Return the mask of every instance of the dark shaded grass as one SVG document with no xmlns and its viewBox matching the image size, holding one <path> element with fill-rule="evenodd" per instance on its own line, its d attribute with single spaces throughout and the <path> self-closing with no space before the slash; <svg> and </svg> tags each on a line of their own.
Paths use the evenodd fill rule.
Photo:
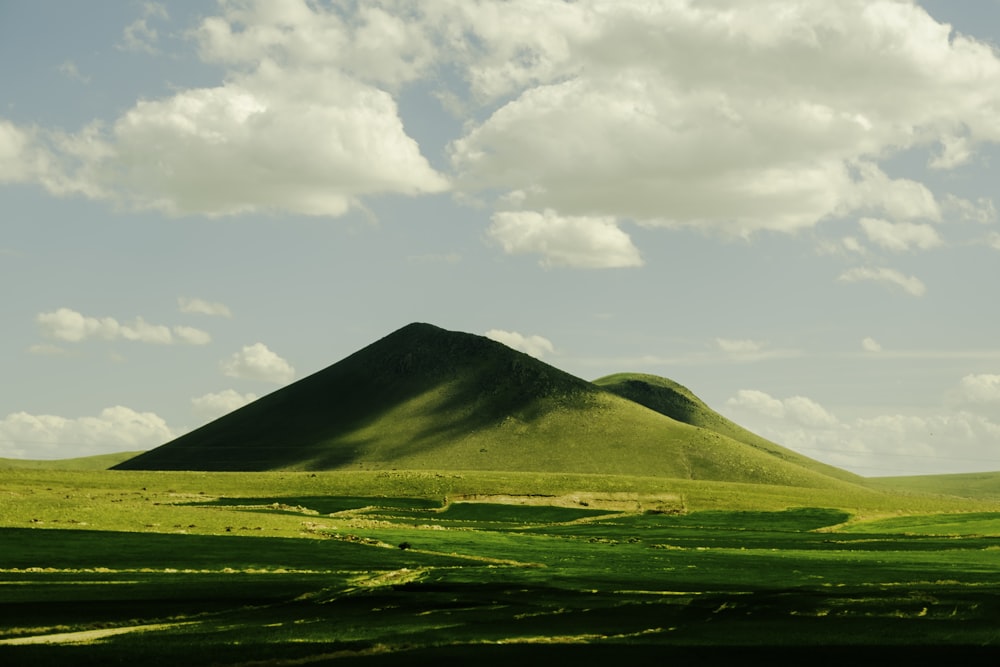
<svg viewBox="0 0 1000 667">
<path fill-rule="evenodd" d="M 331 570 L 329 574 L 29 572 L 4 574 L 5 579 L 35 582 L 1 586 L 0 601 L 0 622 L 23 627 L 31 620 L 84 628 L 89 610 L 99 605 L 91 625 L 198 619 L 199 624 L 113 638 L 88 646 L 0 646 L 2 664 L 226 664 L 307 659 L 309 664 L 495 664 L 609 660 L 638 662 L 798 660 L 820 665 L 829 656 L 856 663 L 944 658 L 946 663 L 991 656 L 990 644 L 1000 642 L 1000 573 L 993 539 L 809 532 L 842 521 L 842 511 L 806 509 L 777 512 L 703 512 L 686 515 L 618 515 L 565 526 L 563 508 L 548 508 L 550 524 L 524 529 L 525 518 L 546 516 L 530 505 L 502 509 L 474 503 L 460 510 L 482 522 L 500 525 L 489 530 L 429 530 L 377 522 L 351 530 L 391 544 L 408 540 L 413 548 L 405 551 L 320 539 L 134 534 L 19 529 L 0 532 L 4 545 L 24 543 L 0 553 L 0 561 L 26 562 L 29 554 L 48 556 L 32 566 L 73 567 L 150 567 L 149 562 L 178 563 L 186 556 L 207 567 L 265 564 Z M 421 566 L 419 579 L 366 589 L 351 583 L 352 570 L 374 572 Z M 516 560 L 532 567 L 478 563 L 418 550 Z M 415 510 L 404 502 L 378 510 L 385 519 L 410 517 Z M 79 585 L 69 581 L 125 580 L 137 579 L 138 585 Z"/>
<path fill-rule="evenodd" d="M 463 560 L 442 556 L 375 548 L 342 540 L 318 539 L 138 533 L 124 533 L 103 531 L 0 528 L 0 568 L 86 568 L 137 569 L 268 568 L 336 570 L 371 570 L 426 566 L 468 564 Z"/>
</svg>

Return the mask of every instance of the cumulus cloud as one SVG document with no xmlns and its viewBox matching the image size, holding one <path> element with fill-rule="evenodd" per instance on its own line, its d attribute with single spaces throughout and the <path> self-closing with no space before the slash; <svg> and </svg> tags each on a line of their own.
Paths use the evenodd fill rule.
<svg viewBox="0 0 1000 667">
<path fill-rule="evenodd" d="M 34 458 L 45 459 L 77 457 L 117 451 L 143 450 L 162 444 L 176 437 L 162 418 L 151 412 L 138 412 L 125 406 L 113 406 L 105 409 L 96 417 L 67 418 L 53 415 L 35 415 L 24 412 L 15 412 L 0 420 L 0 456 L 14 458 Z"/>
<path fill-rule="evenodd" d="M 982 86 L 998 89 L 1000 62 L 990 46 L 951 32 L 915 4 L 900 2 L 639 3 L 537 3 L 527 1 L 478 5 L 466 10 L 477 43 L 466 48 L 470 84 L 481 97 L 503 101 L 495 112 L 452 145 L 452 160 L 464 186 L 527 189 L 526 208 L 552 208 L 565 215 L 615 215 L 654 224 L 711 226 L 741 236 L 759 229 L 795 230 L 851 211 L 872 211 L 896 220 L 940 218 L 939 206 L 929 188 L 916 181 L 888 177 L 870 157 L 914 147 L 942 151 L 936 166 L 957 166 L 982 142 L 996 142 L 999 132 Z"/>
<path fill-rule="evenodd" d="M 443 191 L 448 184 L 423 158 L 415 141 L 406 135 L 392 96 L 334 70 L 286 70 L 266 61 L 256 72 L 235 78 L 218 87 L 186 90 L 166 99 L 141 101 L 115 123 L 110 141 L 113 153 L 104 172 L 127 187 L 122 194 L 138 206 L 158 208 L 172 214 L 198 213 L 216 216 L 263 210 L 279 210 L 311 215 L 340 216 L 357 203 L 360 196 L 385 192 L 418 193 Z"/>
<path fill-rule="evenodd" d="M 184 313 L 190 313 L 224 317 L 228 318 L 232 317 L 231 310 L 225 304 L 218 302 L 211 302 L 198 298 L 178 297 L 178 306 L 180 311 Z"/>
<path fill-rule="evenodd" d="M 874 353 L 880 352 L 882 348 L 881 344 L 872 337 L 865 337 L 861 342 L 862 349 L 867 352 Z"/>
<path fill-rule="evenodd" d="M 193 327 L 185 326 L 174 326 L 172 330 L 178 341 L 188 344 L 195 345 L 204 345 L 211 342 L 211 336 L 208 332 Z"/>
<path fill-rule="evenodd" d="M 897 270 L 881 267 L 877 268 L 865 267 L 855 267 L 844 272 L 838 277 L 838 281 L 847 282 L 874 281 L 898 287 L 910 295 L 919 297 L 925 295 L 926 287 L 924 283 L 914 276 L 906 276 Z"/>
<path fill-rule="evenodd" d="M 110 317 L 101 318 L 86 316 L 79 312 L 68 308 L 61 308 L 55 311 L 40 313 L 35 318 L 43 336 L 56 340 L 71 342 L 81 342 L 88 339 L 123 340 L 166 345 L 178 342 L 195 345 L 204 345 L 211 341 L 210 333 L 191 327 L 181 326 L 170 327 L 148 323 L 141 316 L 129 323 L 120 323 L 117 319 Z"/>
<path fill-rule="evenodd" d="M 554 346 L 547 338 L 537 335 L 524 335 L 518 332 L 493 329 L 485 333 L 486 337 L 510 347 L 540 359 L 546 354 L 554 352 Z"/>
<path fill-rule="evenodd" d="M 994 404 L 1000 407 L 1000 374 L 970 374 L 965 376 L 959 381 L 958 396 L 964 402 L 980 404 Z"/>
<path fill-rule="evenodd" d="M 930 224 L 920 224 L 905 222 L 893 223 L 882 219 L 865 217 L 859 220 L 860 225 L 870 241 L 890 251 L 900 252 L 917 249 L 924 250 L 941 245 L 942 241 L 936 230 Z"/>
<path fill-rule="evenodd" d="M 21 128 L 8 123 L 0 127 L 0 179 L 39 182 L 56 194 L 78 193 L 175 215 L 223 216 L 256 211 L 276 211 L 338 217 L 359 204 L 359 197 L 383 193 L 417 194 L 447 190 L 447 179 L 430 167 L 415 141 L 405 132 L 393 95 L 376 84 L 400 83 L 423 71 L 418 52 L 433 48 L 408 27 L 407 16 L 395 16 L 376 8 L 358 8 L 359 19 L 345 24 L 338 10 L 293 3 L 277 8 L 273 3 L 224 3 L 221 16 L 207 18 L 196 32 L 203 58 L 232 68 L 222 85 L 181 90 L 169 97 L 140 100 L 112 123 L 96 123 L 75 134 Z M 126 28 L 124 48 L 150 51 L 156 36 L 147 19 L 164 14 L 151 4 L 145 16 Z M 347 55 L 345 39 L 354 46 Z"/>
<path fill-rule="evenodd" d="M 995 110 L 1000 104 L 1000 57 L 992 46 L 954 32 L 915 3 L 896 0 L 706 2 L 486 2 L 401 0 L 382 3 L 279 3 L 261 1 L 225 2 L 192 31 L 201 59 L 225 69 L 221 83 L 139 101 L 119 116 L 67 133 L 0 122 L 0 182 L 39 182 L 57 195 L 76 193 L 176 215 L 222 216 L 262 210 L 338 217 L 376 193 L 422 194 L 454 188 L 473 198 L 518 192 L 520 212 L 498 212 L 489 231 L 507 252 L 540 253 L 544 264 L 589 267 L 638 266 L 641 256 L 619 225 L 627 221 L 650 227 L 694 226 L 741 238 L 762 230 L 793 232 L 827 219 L 856 216 L 913 226 L 874 230 L 878 243 L 915 250 L 936 242 L 925 222 L 940 222 L 944 210 L 972 220 L 994 215 L 991 204 L 937 196 L 922 182 L 885 173 L 881 161 L 908 150 L 926 154 L 931 168 L 950 169 L 969 162 L 984 144 L 1000 142 Z M 452 175 L 438 173 L 403 126 L 396 98 L 405 87 L 419 85 L 452 103 L 463 129 L 446 151 Z M 140 50 L 153 43 L 155 4 L 124 39 Z"/>
<path fill-rule="evenodd" d="M 944 409 L 919 415 L 901 413 L 879 415 L 848 420 L 841 419 L 815 401 L 804 397 L 778 398 L 760 390 L 741 390 L 726 402 L 726 411 L 740 423 L 767 438 L 817 459 L 867 475 L 938 473 L 967 471 L 972 467 L 983 469 L 995 468 L 997 461 L 989 459 L 993 446 L 1000 434 L 1000 424 L 987 417 L 964 410 Z"/>
<path fill-rule="evenodd" d="M 735 396 L 727 401 L 727 406 L 750 409 L 775 419 L 786 420 L 801 426 L 825 428 L 835 426 L 838 420 L 820 405 L 811 399 L 801 396 L 795 396 L 784 399 L 777 399 L 764 392 L 756 390 L 740 390 Z"/>
<path fill-rule="evenodd" d="M 221 363 L 220 368 L 226 376 L 268 382 L 278 384 L 286 384 L 294 379 L 295 370 L 287 361 L 273 352 L 264 343 L 256 343 L 245 347 Z"/>
<path fill-rule="evenodd" d="M 191 399 L 192 408 L 197 416 L 206 421 L 214 420 L 256 400 L 258 396 L 253 393 L 241 393 L 231 389 L 227 389 L 220 392 L 206 394 Z"/>
<path fill-rule="evenodd" d="M 550 208 L 541 213 L 533 211 L 502 211 L 494 214 L 488 233 L 509 254 L 538 254 L 542 256 L 540 263 L 544 266 L 555 266 L 585 268 L 616 268 L 641 266 L 643 262 L 639 252 L 628 235 L 620 229 L 612 217 L 560 216 Z"/>
</svg>

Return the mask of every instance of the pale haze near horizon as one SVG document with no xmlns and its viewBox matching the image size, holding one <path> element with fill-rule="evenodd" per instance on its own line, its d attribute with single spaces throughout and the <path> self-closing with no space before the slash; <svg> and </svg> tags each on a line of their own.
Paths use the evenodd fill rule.
<svg viewBox="0 0 1000 667">
<path fill-rule="evenodd" d="M 0 3 L 0 273 L 4 330 L 0 351 L 0 457 L 50 459 L 151 448 L 344 357 L 413 320 L 489 336 L 586 379 L 627 371 L 657 374 L 683 383 L 726 417 L 803 454 L 868 476 L 1000 470 L 1000 316 L 991 298 L 1000 280 L 1000 234 L 995 203 L 1000 136 L 1000 13 L 999 2 L 457 2 L 175 2 L 71 3 Z"/>
</svg>

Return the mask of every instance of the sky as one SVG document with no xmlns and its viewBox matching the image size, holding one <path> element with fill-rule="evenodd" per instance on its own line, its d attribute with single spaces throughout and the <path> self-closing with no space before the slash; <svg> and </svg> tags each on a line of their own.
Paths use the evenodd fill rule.
<svg viewBox="0 0 1000 667">
<path fill-rule="evenodd" d="M 1000 159 L 1000 0 L 815 0 L 773 1 L 526 0 L 106 2 L 0 1 L 0 457 L 50 459 L 151 448 L 328 365 L 413 321 L 489 336 L 587 380 L 619 371 L 671 377 L 737 423 L 804 454 L 867 476 L 1000 470 L 1000 234 L 997 206 Z"/>
</svg>

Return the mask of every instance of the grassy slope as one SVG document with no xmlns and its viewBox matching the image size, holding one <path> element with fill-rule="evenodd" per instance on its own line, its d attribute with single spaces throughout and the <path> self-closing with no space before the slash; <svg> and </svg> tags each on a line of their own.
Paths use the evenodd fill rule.
<svg viewBox="0 0 1000 667">
<path fill-rule="evenodd" d="M 105 470 L 113 466 L 130 459 L 143 452 L 121 452 L 84 457 L 64 459 L 48 460 L 16 459 L 0 458 L 0 470 L 9 469 L 63 470 Z"/>
<path fill-rule="evenodd" d="M 717 413 L 685 387 L 669 379 L 653 375 L 634 373 L 619 373 L 594 380 L 595 384 L 675 420 L 713 431 L 785 461 L 818 473 L 853 483 L 864 483 L 864 478 L 844 470 L 822 463 L 781 446 L 751 432 Z"/>
<path fill-rule="evenodd" d="M 974 473 L 874 478 L 870 481 L 873 486 L 895 491 L 928 494 L 936 494 L 984 500 L 1000 501 L 1000 472 L 986 472 L 984 473 Z"/>
<path fill-rule="evenodd" d="M 676 421 L 488 339 L 414 323 L 321 371 L 165 445 L 120 465 L 118 469 L 283 470 L 359 470 L 384 469 L 534 471 L 656 476 L 836 488 L 844 482 L 802 465 L 800 461 L 736 441 L 727 435 Z"/>
</svg>

